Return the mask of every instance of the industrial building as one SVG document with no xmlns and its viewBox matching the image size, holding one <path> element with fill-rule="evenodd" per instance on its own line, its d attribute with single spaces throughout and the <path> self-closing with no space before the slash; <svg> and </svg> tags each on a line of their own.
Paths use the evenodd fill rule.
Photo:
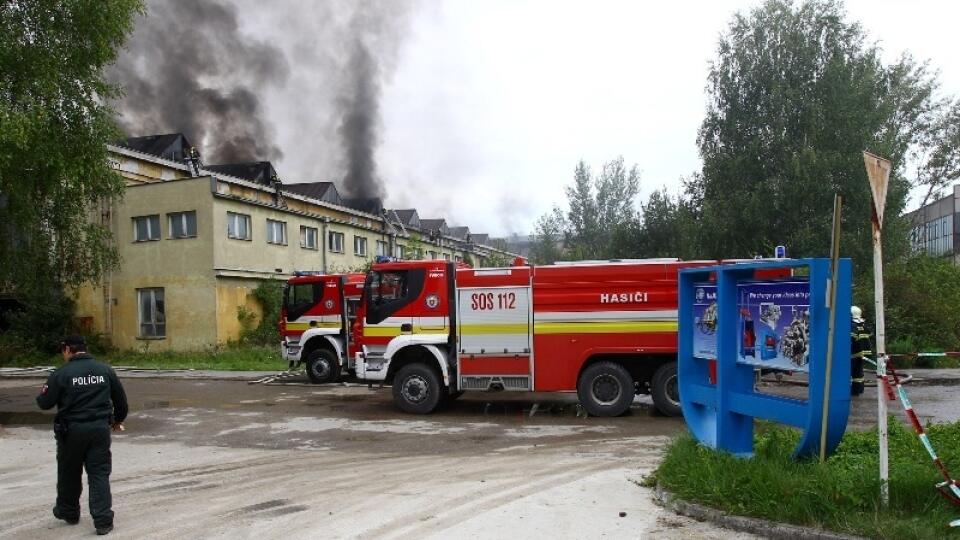
<svg viewBox="0 0 960 540">
<path fill-rule="evenodd" d="M 260 307 L 250 294 L 263 280 L 285 280 L 298 271 L 332 273 L 364 270 L 378 255 L 454 260 L 480 266 L 512 260 L 513 256 L 485 234 L 474 235 L 465 227 L 449 227 L 443 219 L 421 219 L 415 209 L 384 209 L 377 199 L 353 200 L 341 197 L 332 181 L 284 185 L 269 162 L 204 165 L 182 133 L 130 138 L 108 146 L 111 164 L 127 181 L 123 198 L 101 209 L 99 218 L 111 228 L 122 263 L 98 285 L 84 287 L 77 294 L 77 317 L 88 330 L 104 334 L 118 349 L 194 350 L 214 347 L 238 339 L 242 328 L 237 314 L 241 308 L 260 314 Z"/>
<path fill-rule="evenodd" d="M 911 225 L 911 229 L 909 237 L 911 248 L 916 252 L 924 252 L 932 256 L 949 256 L 955 264 L 960 264 L 960 248 L 954 240 L 956 234 L 960 233 L 960 221 L 956 217 L 960 210 L 960 183 L 954 186 L 949 195 L 927 204 L 905 216 Z"/>
</svg>

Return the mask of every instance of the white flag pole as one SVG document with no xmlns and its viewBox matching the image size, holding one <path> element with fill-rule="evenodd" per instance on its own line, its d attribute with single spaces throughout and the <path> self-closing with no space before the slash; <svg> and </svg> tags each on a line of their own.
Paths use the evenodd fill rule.
<svg viewBox="0 0 960 540">
<path fill-rule="evenodd" d="M 884 208 L 891 165 L 889 160 L 864 151 L 863 156 L 873 197 L 872 228 L 876 327 L 876 365 L 878 412 L 879 462 L 881 486 L 881 502 L 885 507 L 889 501 L 889 480 L 887 414 L 886 400 L 886 365 L 882 257 L 882 239 L 881 234 Z"/>
</svg>

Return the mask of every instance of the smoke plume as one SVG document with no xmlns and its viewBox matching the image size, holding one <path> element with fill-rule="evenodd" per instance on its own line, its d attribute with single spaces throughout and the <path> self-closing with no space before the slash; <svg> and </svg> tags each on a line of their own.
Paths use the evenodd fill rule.
<svg viewBox="0 0 960 540">
<path fill-rule="evenodd" d="M 127 47 L 111 70 L 110 78 L 122 87 L 124 95 L 115 106 L 119 113 L 119 123 L 127 135 L 136 136 L 181 131 L 198 147 L 207 163 L 225 163 L 280 159 L 284 154 L 274 142 L 274 129 L 267 117 L 261 97 L 265 89 L 283 85 L 289 74 L 287 60 L 279 48 L 241 32 L 237 9 L 234 5 L 214 0 L 165 1 L 150 0 L 147 15 L 139 20 Z"/>
<path fill-rule="evenodd" d="M 348 86 L 350 91 L 340 99 L 343 112 L 338 132 L 346 162 L 346 172 L 343 179 L 343 187 L 346 195 L 350 197 L 382 197 L 385 190 L 377 174 L 375 156 L 376 149 L 379 143 L 380 114 L 379 103 L 380 90 L 378 65 L 365 45 L 358 39 L 350 56 L 347 73 L 350 79 Z"/>
<path fill-rule="evenodd" d="M 354 10 L 350 19 L 347 44 L 347 62 L 343 69 L 343 83 L 337 101 L 341 111 L 338 133 L 345 162 L 345 172 L 342 183 L 345 195 L 358 198 L 384 198 L 386 190 L 377 172 L 376 152 L 381 140 L 380 133 L 382 122 L 380 111 L 383 72 L 392 70 L 398 43 L 402 40 L 405 21 L 409 12 L 409 5 L 399 2 L 358 2 L 353 5 Z"/>
</svg>

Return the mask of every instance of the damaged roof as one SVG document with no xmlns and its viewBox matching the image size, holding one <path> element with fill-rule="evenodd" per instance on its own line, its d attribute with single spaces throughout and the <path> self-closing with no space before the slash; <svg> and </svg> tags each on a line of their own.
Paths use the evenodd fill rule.
<svg viewBox="0 0 960 540">
<path fill-rule="evenodd" d="M 183 161 L 192 145 L 182 133 L 170 133 L 172 134 L 152 135 L 136 137 L 131 137 L 117 141 L 113 144 L 139 152 L 175 161 Z"/>
<path fill-rule="evenodd" d="M 314 199 L 338 205 L 343 206 L 344 204 L 334 183 L 332 182 L 311 182 L 309 183 L 304 183 L 288 184 L 284 185 L 283 190 L 287 192 L 293 193 Z"/>
<path fill-rule="evenodd" d="M 356 210 L 380 216 L 383 211 L 383 207 L 382 200 L 377 197 L 348 197 L 346 198 L 342 198 L 342 203 L 343 205 Z"/>
<path fill-rule="evenodd" d="M 203 166 L 207 170 L 255 182 L 266 185 L 271 185 L 273 179 L 277 177 L 276 171 L 269 160 L 256 162 L 210 165 Z"/>
</svg>

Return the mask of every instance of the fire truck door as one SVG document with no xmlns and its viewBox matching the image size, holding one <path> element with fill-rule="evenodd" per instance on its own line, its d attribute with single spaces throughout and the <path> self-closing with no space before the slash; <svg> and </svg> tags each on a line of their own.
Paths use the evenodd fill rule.
<svg viewBox="0 0 960 540">
<path fill-rule="evenodd" d="M 504 390 L 531 390 L 530 287 L 526 286 L 509 287 L 473 287 L 458 289 L 458 338 L 459 375 L 462 388 L 485 390 L 492 385 L 501 385 Z"/>
<path fill-rule="evenodd" d="M 419 269 L 410 270 L 387 270 L 371 272 L 368 276 L 366 285 L 368 306 L 363 329 L 364 345 L 367 353 L 382 354 L 391 339 L 402 334 L 413 333 L 416 309 L 412 304 L 423 290 L 424 271 Z"/>
</svg>

